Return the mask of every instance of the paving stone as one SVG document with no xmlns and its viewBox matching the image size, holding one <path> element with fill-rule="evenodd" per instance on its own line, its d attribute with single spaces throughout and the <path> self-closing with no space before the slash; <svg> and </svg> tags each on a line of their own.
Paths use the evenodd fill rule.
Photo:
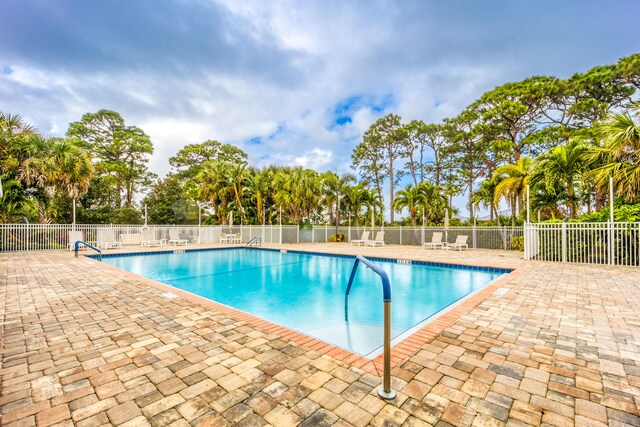
<svg viewBox="0 0 640 427">
<path fill-rule="evenodd" d="M 332 426 L 339 420 L 338 416 L 327 410 L 323 409 L 319 409 L 304 421 L 299 427 L 328 427 Z"/>
<path fill-rule="evenodd" d="M 349 402 L 344 402 L 333 412 L 338 416 L 347 422 L 351 424 L 356 427 L 363 427 L 369 424 L 369 422 L 373 419 L 373 415 L 360 408 Z"/>
<path fill-rule="evenodd" d="M 409 414 L 403 410 L 395 407 L 391 405 L 386 405 L 374 418 L 371 422 L 371 425 L 375 427 L 382 427 L 401 426 L 405 421 L 408 418 Z"/>
<path fill-rule="evenodd" d="M 291 427 L 296 426 L 300 424 L 300 419 L 295 413 L 283 406 L 279 405 L 272 410 L 264 416 L 264 419 L 271 424 L 275 426 L 287 427 Z"/>
<path fill-rule="evenodd" d="M 392 383 L 400 394 L 390 405 L 375 395 L 381 378 L 363 364 L 356 368 L 233 315 L 183 299 L 167 300 L 150 284 L 99 265 L 81 263 L 63 251 L 0 253 L 0 277 L 6 277 L 0 300 L 0 310 L 4 310 L 2 364 L 0 371 L 0 402 L 3 425 L 154 425 L 216 425 L 263 426 L 271 420 L 308 425 L 438 425 L 639 425 L 640 350 L 635 343 L 640 335 L 636 308 L 640 300 L 640 270 L 615 267 L 520 261 L 518 253 L 476 250 L 459 253 L 392 246 L 370 250 L 372 255 L 388 253 L 393 257 L 515 267 L 518 273 L 508 277 L 509 292 L 500 297 L 489 292 L 453 322 L 407 353 L 407 357 L 394 367 Z M 314 249 L 352 253 L 356 248 L 318 243 Z"/>
<path fill-rule="evenodd" d="M 114 425 L 119 425 L 131 420 L 142 415 L 141 411 L 133 401 L 129 401 L 122 404 L 113 407 L 107 410 L 107 415 L 110 421 Z"/>
</svg>

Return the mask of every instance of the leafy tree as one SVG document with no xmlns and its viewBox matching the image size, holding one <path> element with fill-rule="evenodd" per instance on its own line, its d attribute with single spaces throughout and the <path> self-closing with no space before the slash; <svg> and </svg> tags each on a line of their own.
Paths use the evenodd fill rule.
<svg viewBox="0 0 640 427">
<path fill-rule="evenodd" d="M 601 165 L 592 171 L 598 186 L 608 188 L 609 177 L 613 177 L 615 192 L 631 202 L 640 200 L 640 102 L 634 102 L 629 112 L 611 114 L 608 120 L 598 129 L 604 142 L 603 147 L 595 147 L 585 156 L 589 161 L 597 160 Z"/>
<path fill-rule="evenodd" d="M 192 178 L 196 176 L 204 163 L 211 160 L 215 160 L 235 164 L 246 164 L 248 157 L 246 153 L 240 149 L 230 144 L 223 144 L 215 140 L 209 140 L 198 144 L 189 144 L 184 147 L 174 156 L 169 159 L 170 165 L 179 170 L 181 175 L 187 177 Z"/>
<path fill-rule="evenodd" d="M 384 181 L 387 177 L 387 172 L 385 168 L 385 153 L 377 148 L 380 144 L 379 140 L 379 136 L 370 129 L 365 134 L 362 140 L 354 150 L 351 157 L 352 161 L 351 167 L 358 170 L 362 178 L 368 183 L 373 186 L 379 198 L 382 199 L 382 186 Z"/>
<path fill-rule="evenodd" d="M 512 207 L 512 217 L 515 218 L 519 212 L 522 212 L 523 206 L 523 195 L 526 190 L 530 176 L 533 171 L 533 163 L 531 159 L 527 157 L 521 157 L 514 165 L 510 164 L 500 166 L 494 171 L 492 179 L 496 184 L 494 190 L 494 204 L 497 206 L 501 197 L 505 197 Z"/>
<path fill-rule="evenodd" d="M 578 176 L 584 171 L 585 165 L 583 159 L 588 147 L 578 140 L 571 140 L 567 145 L 555 147 L 549 152 L 543 154 L 537 158 L 537 163 L 531 180 L 534 184 L 539 182 L 544 184 L 545 190 L 549 193 L 557 193 L 559 188 L 566 192 L 567 196 L 567 201 L 571 218 L 575 218 L 577 211 L 577 200 L 574 184 Z"/>
<path fill-rule="evenodd" d="M 487 148 L 489 144 L 489 140 L 484 132 L 486 128 L 478 123 L 479 117 L 478 111 L 474 109 L 466 109 L 460 115 L 453 119 L 449 119 L 445 121 L 445 133 L 448 139 L 452 141 L 451 152 L 453 165 L 455 165 L 457 174 L 466 181 L 466 187 L 468 194 L 468 208 L 471 216 L 473 202 L 474 184 L 476 180 L 486 175 L 486 171 L 483 167 L 487 156 Z"/>
<path fill-rule="evenodd" d="M 410 142 L 408 141 L 405 127 L 401 124 L 401 119 L 398 115 L 390 114 L 375 122 L 365 133 L 363 140 L 356 148 L 352 156 L 354 167 L 358 167 L 367 176 L 373 175 L 376 188 L 381 195 L 381 189 L 382 179 L 387 176 L 390 182 L 390 194 L 389 203 L 391 207 L 390 214 L 391 222 L 394 223 L 394 208 L 393 210 L 395 188 L 401 175 L 397 170 L 397 164 L 400 160 L 411 148 Z"/>
<path fill-rule="evenodd" d="M 412 120 L 405 128 L 409 144 L 406 155 L 408 160 L 405 165 L 406 172 L 412 176 L 414 185 L 425 181 L 429 175 L 434 181 L 436 185 L 440 185 L 445 165 L 446 148 L 449 142 L 444 136 L 442 130 L 442 126 L 437 124 L 427 124 L 418 120 Z M 427 148 L 431 151 L 434 160 L 428 160 Z"/>
<path fill-rule="evenodd" d="M 531 137 L 537 129 L 538 120 L 541 114 L 541 110 L 545 103 L 549 84 L 555 81 L 555 78 L 535 76 L 524 80 L 520 82 L 508 83 L 498 87 L 486 93 L 470 107 L 480 114 L 485 125 L 491 127 L 498 137 L 510 142 L 513 164 L 521 157 L 524 151 L 531 143 Z"/>
<path fill-rule="evenodd" d="M 627 57 L 621 58 L 618 63 L 619 71 L 622 78 L 625 83 L 632 86 L 636 89 L 640 89 L 640 54 L 634 54 Z"/>
<path fill-rule="evenodd" d="M 150 184 L 153 176 L 148 170 L 147 165 L 149 157 L 153 152 L 153 146 L 148 136 L 140 129 L 134 126 L 126 126 L 124 120 L 119 113 L 107 110 L 101 110 L 96 113 L 86 113 L 80 121 L 72 123 L 67 132 L 67 137 L 76 138 L 88 147 L 98 163 L 100 173 L 110 176 L 116 189 L 115 193 L 116 197 L 115 204 L 116 209 L 122 206 L 132 208 L 133 198 L 139 187 Z M 124 204 L 121 202 L 124 195 Z"/>
<path fill-rule="evenodd" d="M 192 221 L 197 214 L 193 205 L 188 198 L 184 190 L 181 180 L 175 175 L 168 175 L 165 179 L 157 181 L 152 187 L 149 193 L 142 202 L 147 206 L 148 221 L 154 224 L 180 224 Z"/>
</svg>

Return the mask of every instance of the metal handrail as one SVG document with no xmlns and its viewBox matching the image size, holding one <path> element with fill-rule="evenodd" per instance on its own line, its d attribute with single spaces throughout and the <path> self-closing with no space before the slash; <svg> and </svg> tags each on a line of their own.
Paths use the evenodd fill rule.
<svg viewBox="0 0 640 427">
<path fill-rule="evenodd" d="M 255 236 L 247 242 L 246 246 L 247 248 L 251 247 L 251 246 L 254 242 L 257 247 L 258 243 L 261 245 L 262 241 L 262 238 L 259 236 Z"/>
<path fill-rule="evenodd" d="M 390 368 L 391 354 L 390 336 L 391 332 L 391 287 L 389 278 L 385 270 L 370 261 L 361 255 L 357 255 L 354 264 L 345 294 L 345 319 L 348 323 L 348 298 L 358 266 L 360 262 L 372 270 L 380 276 L 383 289 L 384 315 L 384 360 L 383 387 L 378 390 L 379 396 L 386 400 L 390 400 L 396 398 L 396 391 L 391 388 Z"/>
<path fill-rule="evenodd" d="M 78 257 L 79 245 L 81 244 L 98 252 L 98 256 L 97 257 L 98 261 L 101 261 L 102 253 L 102 251 L 86 242 L 79 240 L 75 241 L 74 250 L 76 259 Z"/>
</svg>

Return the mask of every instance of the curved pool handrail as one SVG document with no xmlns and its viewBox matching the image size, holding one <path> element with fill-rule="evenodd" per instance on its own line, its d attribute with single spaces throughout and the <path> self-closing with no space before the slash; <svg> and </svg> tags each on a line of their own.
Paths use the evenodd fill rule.
<svg viewBox="0 0 640 427">
<path fill-rule="evenodd" d="M 389 400 L 396 398 L 396 392 L 391 387 L 390 369 L 391 353 L 391 288 L 389 278 L 385 270 L 370 261 L 361 255 L 357 255 L 354 264 L 346 291 L 345 296 L 345 321 L 348 321 L 348 298 L 359 263 L 362 263 L 379 275 L 381 279 L 383 290 L 384 316 L 383 359 L 383 385 L 378 391 L 378 395 L 384 399 Z"/>
<path fill-rule="evenodd" d="M 352 285 L 358 266 L 359 262 L 361 262 L 380 276 L 382 282 L 383 292 L 383 302 L 391 302 L 391 290 L 390 281 L 387 273 L 379 266 L 373 263 L 361 255 L 357 255 L 351 274 L 345 294 L 348 298 Z"/>
<path fill-rule="evenodd" d="M 262 243 L 262 238 L 259 236 L 255 236 L 248 241 L 246 245 L 246 248 L 250 248 L 254 243 L 257 247 L 257 245 Z"/>
<path fill-rule="evenodd" d="M 75 243 L 74 248 L 75 256 L 77 259 L 80 244 L 81 244 L 98 252 L 98 260 L 101 261 L 102 253 L 102 251 L 86 242 L 79 240 L 78 239 Z"/>
</svg>

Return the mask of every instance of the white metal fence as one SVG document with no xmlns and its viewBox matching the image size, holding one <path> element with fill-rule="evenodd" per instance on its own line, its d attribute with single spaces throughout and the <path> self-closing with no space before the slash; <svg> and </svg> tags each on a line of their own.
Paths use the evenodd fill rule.
<svg viewBox="0 0 640 427">
<path fill-rule="evenodd" d="M 525 224 L 524 230 L 525 240 L 525 260 L 533 259 L 549 261 L 636 266 L 640 265 L 640 223 L 630 223 L 616 222 L 614 223 L 559 223 Z"/>
<path fill-rule="evenodd" d="M 142 225 L 114 225 L 24 224 L 0 224 L 0 251 L 19 251 L 61 249 L 68 248 L 69 231 L 75 230 L 83 233 L 84 241 L 95 246 L 105 231 L 112 231 L 116 240 L 120 241 L 122 235 L 140 233 Z M 310 243 L 329 242 L 336 231 L 335 226 L 317 225 L 310 229 L 305 228 L 301 229 L 295 225 L 271 226 L 249 225 L 221 226 L 149 225 L 158 239 L 169 239 L 169 230 L 174 229 L 178 231 L 180 238 L 202 243 L 219 243 L 220 233 L 242 233 L 242 242 L 247 242 L 254 237 L 260 237 L 263 243 Z M 512 238 L 523 236 L 523 227 L 449 227 L 448 231 L 440 227 L 384 227 L 384 239 L 387 244 L 416 245 L 431 241 L 434 232 L 443 232 L 443 239 L 452 242 L 460 235 L 468 235 L 469 248 L 512 250 Z M 338 227 L 338 232 L 347 236 L 347 240 L 359 239 L 365 229 L 371 230 L 367 227 L 343 227 Z M 372 240 L 379 228 L 371 234 Z"/>
</svg>

